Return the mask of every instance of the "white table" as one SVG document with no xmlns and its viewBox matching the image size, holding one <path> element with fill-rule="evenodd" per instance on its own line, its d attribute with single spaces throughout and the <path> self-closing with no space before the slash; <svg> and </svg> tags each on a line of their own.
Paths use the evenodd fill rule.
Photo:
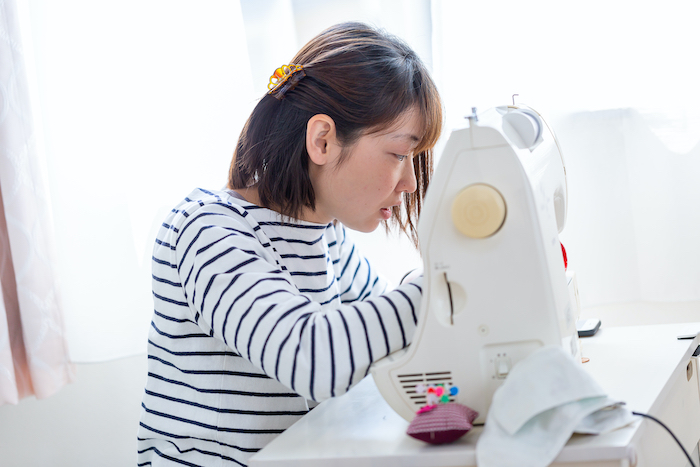
<svg viewBox="0 0 700 467">
<path fill-rule="evenodd" d="M 321 466 L 344 467 L 376 466 L 387 467 L 428 467 L 475 466 L 475 446 L 482 428 L 477 427 L 454 443 L 445 445 L 429 445 L 405 435 L 408 423 L 391 409 L 378 392 L 372 378 L 368 377 L 344 395 L 324 402 L 281 435 L 251 459 L 250 467 L 310 467 Z M 691 356 L 700 344 L 700 337 L 678 341 L 677 335 L 700 332 L 700 323 L 603 328 L 594 336 L 582 339 L 583 355 L 591 360 L 583 366 L 614 399 L 625 401 L 632 410 L 653 415 L 667 424 L 679 438 L 698 464 L 698 442 L 700 438 L 700 398 L 697 358 Z M 669 434 L 653 422 L 641 419 L 632 425 L 601 436 L 574 435 L 552 465 L 571 467 L 660 467 L 687 466 L 687 460 Z"/>
</svg>

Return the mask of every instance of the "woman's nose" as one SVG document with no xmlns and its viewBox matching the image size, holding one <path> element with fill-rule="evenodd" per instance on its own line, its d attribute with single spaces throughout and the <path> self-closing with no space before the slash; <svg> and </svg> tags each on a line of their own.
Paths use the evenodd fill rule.
<svg viewBox="0 0 700 467">
<path fill-rule="evenodd" d="M 412 158 L 410 162 L 404 165 L 404 167 L 401 180 L 399 182 L 398 191 L 403 192 L 412 193 L 416 191 L 417 187 L 417 182 L 415 172 L 414 164 L 416 163 Z"/>
</svg>

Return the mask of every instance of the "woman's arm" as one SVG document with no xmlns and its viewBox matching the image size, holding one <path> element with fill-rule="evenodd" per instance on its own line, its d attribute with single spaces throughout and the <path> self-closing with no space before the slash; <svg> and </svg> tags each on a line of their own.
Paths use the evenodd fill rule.
<svg viewBox="0 0 700 467">
<path fill-rule="evenodd" d="M 242 216 L 231 211 L 230 206 L 208 205 L 191 213 L 179 229 L 175 249 L 179 277 L 195 321 L 208 334 L 221 340 L 270 376 L 307 398 L 321 400 L 342 394 L 366 375 L 371 363 L 409 344 L 413 335 L 421 292 L 419 282 L 404 285 L 389 293 L 342 305 L 335 308 L 323 307 L 301 294 L 265 251 Z"/>
</svg>

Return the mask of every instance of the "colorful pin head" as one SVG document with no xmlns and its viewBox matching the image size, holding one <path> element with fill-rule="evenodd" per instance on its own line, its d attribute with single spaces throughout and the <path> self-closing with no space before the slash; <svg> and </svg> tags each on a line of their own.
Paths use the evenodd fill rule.
<svg viewBox="0 0 700 467">
<path fill-rule="evenodd" d="M 450 396 L 456 396 L 459 392 L 459 388 L 456 386 L 451 386 L 447 391 L 444 384 L 432 385 L 416 384 L 415 388 L 416 394 L 425 394 L 427 404 L 416 413 L 424 413 L 436 407 L 438 403 L 448 403 L 450 400 Z"/>
</svg>

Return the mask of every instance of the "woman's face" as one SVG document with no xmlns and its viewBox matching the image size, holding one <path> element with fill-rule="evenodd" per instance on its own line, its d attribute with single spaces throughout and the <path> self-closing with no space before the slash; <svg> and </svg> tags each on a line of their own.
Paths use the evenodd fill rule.
<svg viewBox="0 0 700 467">
<path fill-rule="evenodd" d="M 309 171 L 316 198 L 316 209 L 307 220 L 324 223 L 337 219 L 349 228 L 363 232 L 370 232 L 376 229 L 381 221 L 390 219 L 392 215 L 392 207 L 402 205 L 404 193 L 411 193 L 416 190 L 417 184 L 413 166 L 413 152 L 422 135 L 422 123 L 418 112 L 410 111 L 405 114 L 389 129 L 379 133 L 364 135 L 350 148 L 342 163 L 338 163 L 342 149 L 337 145 L 330 148 L 331 157 L 326 164 L 319 166 L 312 164 Z"/>
</svg>

